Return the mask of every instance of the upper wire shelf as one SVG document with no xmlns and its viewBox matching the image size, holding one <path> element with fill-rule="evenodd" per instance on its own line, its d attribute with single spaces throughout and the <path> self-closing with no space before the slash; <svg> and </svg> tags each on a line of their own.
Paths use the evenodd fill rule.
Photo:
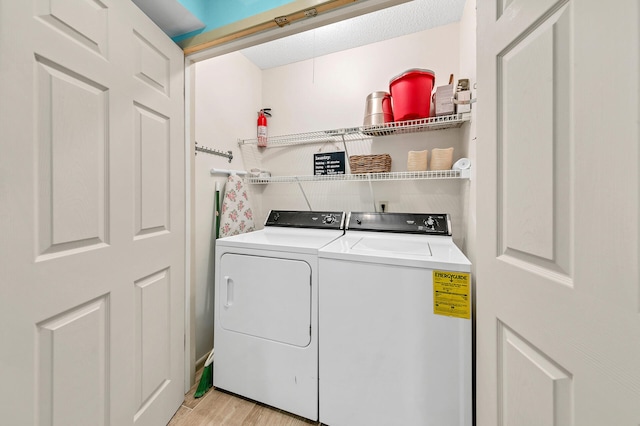
<svg viewBox="0 0 640 426">
<path fill-rule="evenodd" d="M 317 143 L 329 143 L 370 139 L 374 137 L 413 133 L 435 130 L 441 130 L 460 127 L 466 122 L 470 121 L 470 113 L 461 113 L 446 116 L 432 117 L 415 120 L 388 123 L 384 124 L 328 130 L 268 137 L 268 147 Z M 257 139 L 238 139 L 238 145 L 252 144 L 257 145 Z"/>
</svg>

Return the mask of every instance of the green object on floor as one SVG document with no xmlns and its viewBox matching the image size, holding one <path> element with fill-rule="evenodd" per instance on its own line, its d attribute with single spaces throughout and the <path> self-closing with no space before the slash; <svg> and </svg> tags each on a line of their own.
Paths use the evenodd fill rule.
<svg viewBox="0 0 640 426">
<path fill-rule="evenodd" d="M 213 385 L 213 348 L 204 365 L 203 372 L 198 386 L 194 395 L 195 398 L 201 398 Z M 215 239 L 219 238 L 220 218 L 220 193 L 219 184 L 217 181 L 215 184 L 214 216 L 215 220 L 213 232 Z"/>
<path fill-rule="evenodd" d="M 214 211 L 215 219 L 215 239 L 219 238 L 220 234 L 220 217 L 221 213 L 220 202 L 221 202 L 220 197 L 220 192 L 218 184 L 216 182 L 215 199 L 215 213 Z"/>
<path fill-rule="evenodd" d="M 204 366 L 202 375 L 198 386 L 194 395 L 195 398 L 199 398 L 203 396 L 213 385 L 213 349 L 207 359 Z"/>
</svg>

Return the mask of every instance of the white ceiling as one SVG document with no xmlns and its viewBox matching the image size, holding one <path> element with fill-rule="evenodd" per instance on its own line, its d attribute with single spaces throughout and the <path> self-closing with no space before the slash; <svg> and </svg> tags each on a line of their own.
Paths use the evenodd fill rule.
<svg viewBox="0 0 640 426">
<path fill-rule="evenodd" d="M 261 69 L 266 69 L 284 65 L 396 37 L 460 21 L 466 0 L 414 0 L 399 5 L 321 27 L 241 50 L 244 55 Z"/>
</svg>

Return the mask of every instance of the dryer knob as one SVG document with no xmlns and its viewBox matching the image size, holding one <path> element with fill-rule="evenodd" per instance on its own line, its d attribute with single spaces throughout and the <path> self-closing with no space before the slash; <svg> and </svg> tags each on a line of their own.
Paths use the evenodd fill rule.
<svg viewBox="0 0 640 426">
<path fill-rule="evenodd" d="M 323 222 L 327 224 L 330 224 L 335 222 L 336 220 L 335 216 L 331 215 L 327 215 L 326 217 L 325 215 Z"/>
</svg>

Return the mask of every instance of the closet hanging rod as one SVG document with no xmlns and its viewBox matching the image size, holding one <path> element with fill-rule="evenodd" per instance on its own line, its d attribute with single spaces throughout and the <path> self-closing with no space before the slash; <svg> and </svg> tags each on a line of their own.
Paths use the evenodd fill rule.
<svg viewBox="0 0 640 426">
<path fill-rule="evenodd" d="M 211 168 L 210 171 L 211 174 L 218 174 L 237 175 L 242 176 L 247 174 L 247 172 L 242 170 L 231 170 L 227 169 Z"/>
<path fill-rule="evenodd" d="M 199 152 L 202 152 L 210 154 L 224 157 L 228 158 L 230 164 L 233 158 L 233 154 L 231 150 L 225 152 L 220 150 L 211 148 L 204 146 L 199 146 L 197 142 L 195 142 L 196 146 L 195 145 L 196 155 L 198 151 Z"/>
</svg>

